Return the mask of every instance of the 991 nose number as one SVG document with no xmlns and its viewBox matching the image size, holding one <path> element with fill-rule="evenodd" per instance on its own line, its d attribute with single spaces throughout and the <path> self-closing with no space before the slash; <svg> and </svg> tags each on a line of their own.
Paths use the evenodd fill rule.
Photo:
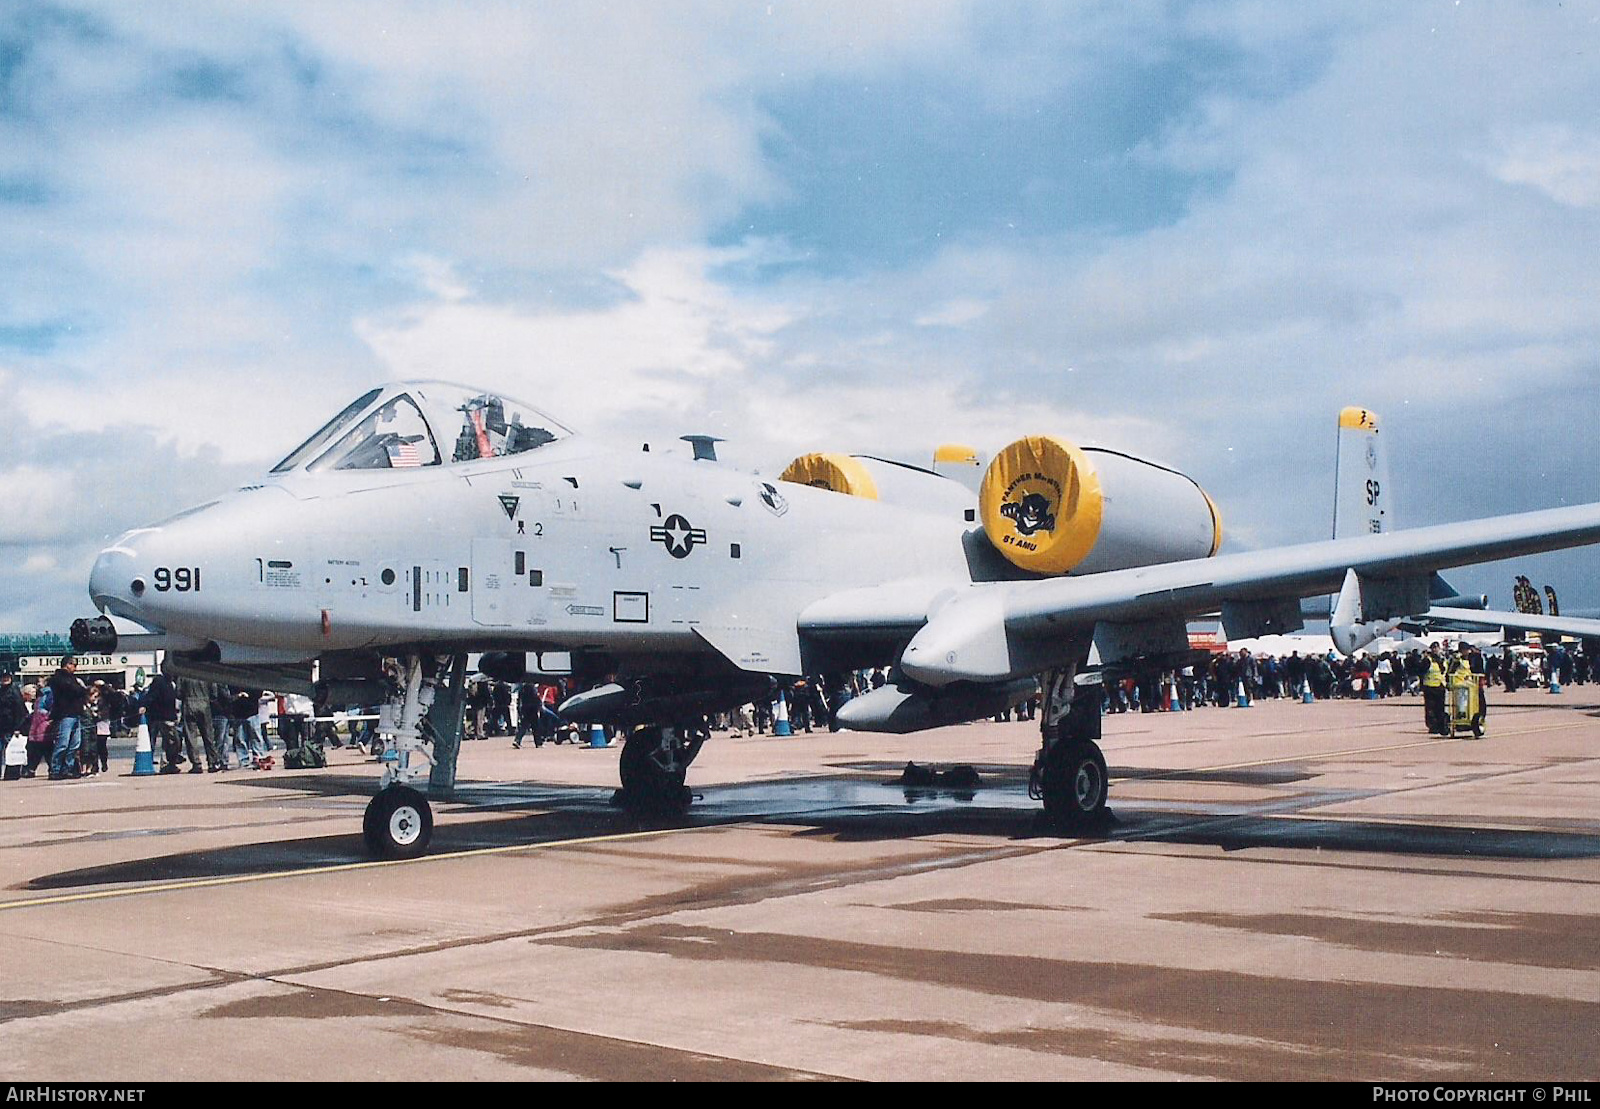
<svg viewBox="0 0 1600 1109">
<path fill-rule="evenodd" d="M 155 589 L 159 592 L 175 591 L 180 592 L 199 591 L 201 587 L 200 567 L 182 567 L 176 568 L 158 567 L 153 570 L 152 577 Z"/>
</svg>

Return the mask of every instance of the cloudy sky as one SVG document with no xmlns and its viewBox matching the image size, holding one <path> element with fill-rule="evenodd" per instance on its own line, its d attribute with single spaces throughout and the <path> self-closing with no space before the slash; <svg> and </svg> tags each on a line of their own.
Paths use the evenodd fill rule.
<svg viewBox="0 0 1600 1109">
<path fill-rule="evenodd" d="M 1195 475 L 1223 507 L 1232 550 L 1319 538 L 1328 533 L 1336 410 L 1363 403 L 1385 416 L 1406 523 L 1600 499 L 1600 21 L 1593 3 L 1452 0 L 1294 5 L 1263 0 L 655 2 L 9 0 L 0 6 L 0 541 L 11 567 L 0 583 L 0 631 L 58 630 L 87 611 L 86 570 L 106 537 L 246 481 L 372 382 L 433 375 L 495 386 L 625 445 L 697 431 L 729 436 L 725 458 L 773 473 L 800 450 L 841 448 L 927 460 L 934 442 L 959 439 L 990 449 L 1043 430 L 1159 457 Z M 1576 603 L 1600 604 L 1599 552 L 1526 559 L 1520 567 Z M 1507 605 L 1511 566 L 1452 575 Z"/>
</svg>

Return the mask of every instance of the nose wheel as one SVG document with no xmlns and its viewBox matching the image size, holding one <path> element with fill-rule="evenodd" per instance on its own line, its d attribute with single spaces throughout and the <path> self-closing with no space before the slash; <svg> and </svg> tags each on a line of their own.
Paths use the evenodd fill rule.
<svg viewBox="0 0 1600 1109">
<path fill-rule="evenodd" d="M 363 823 L 364 837 L 369 853 L 380 859 L 406 859 L 420 857 L 426 850 L 434 828 L 431 807 L 420 792 L 407 786 L 391 786 L 379 792 L 367 806 Z"/>
</svg>

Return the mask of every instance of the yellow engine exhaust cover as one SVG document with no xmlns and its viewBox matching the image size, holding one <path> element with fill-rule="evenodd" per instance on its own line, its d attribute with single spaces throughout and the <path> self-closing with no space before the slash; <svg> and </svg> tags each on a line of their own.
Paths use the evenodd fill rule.
<svg viewBox="0 0 1600 1109">
<path fill-rule="evenodd" d="M 879 497 L 877 485 L 867 467 L 857 459 L 845 454 L 820 452 L 803 455 L 793 460 L 780 476 L 782 480 L 875 500 Z"/>
<path fill-rule="evenodd" d="M 1006 558 L 1021 569 L 1044 574 L 1064 574 L 1080 564 L 1094 547 L 1100 533 L 1105 502 L 1098 473 L 1083 451 L 1071 442 L 1052 436 L 1030 436 L 1011 443 L 993 458 L 984 476 L 979 495 L 981 518 L 988 538 Z"/>
</svg>

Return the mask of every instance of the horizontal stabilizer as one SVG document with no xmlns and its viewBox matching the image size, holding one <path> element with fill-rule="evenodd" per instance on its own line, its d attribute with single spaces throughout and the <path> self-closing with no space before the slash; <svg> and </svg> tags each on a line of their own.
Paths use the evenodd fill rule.
<svg viewBox="0 0 1600 1109">
<path fill-rule="evenodd" d="M 1432 607 L 1427 612 L 1428 623 L 1448 623 L 1453 627 L 1490 630 L 1505 629 L 1600 639 L 1600 620 L 1575 617 L 1561 617 L 1493 610 L 1479 610 Z"/>
</svg>

